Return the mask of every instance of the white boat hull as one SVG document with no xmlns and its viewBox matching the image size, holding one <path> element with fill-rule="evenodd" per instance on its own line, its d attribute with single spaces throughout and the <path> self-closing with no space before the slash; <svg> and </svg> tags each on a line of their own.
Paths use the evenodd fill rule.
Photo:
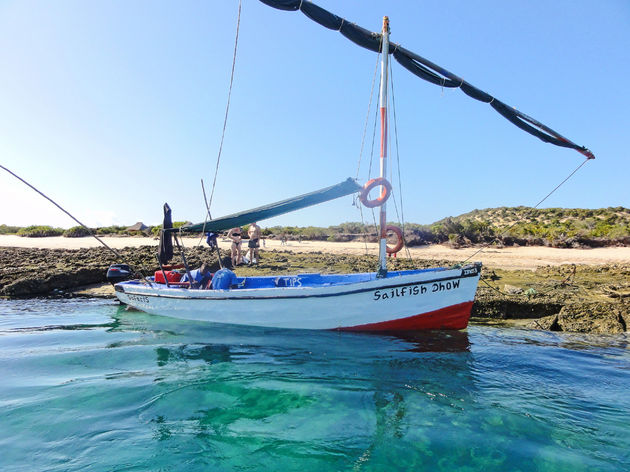
<svg viewBox="0 0 630 472">
<path fill-rule="evenodd" d="M 467 325 L 480 274 L 480 263 L 463 268 L 422 271 L 402 271 L 393 277 L 377 278 L 368 281 L 326 286 L 301 286 L 266 288 L 242 288 L 226 290 L 192 290 L 185 288 L 167 288 L 161 284 L 133 281 L 116 284 L 116 294 L 121 302 L 148 313 L 191 320 L 268 327 L 307 329 L 329 329 L 369 331 L 433 329 L 464 329 Z"/>
</svg>

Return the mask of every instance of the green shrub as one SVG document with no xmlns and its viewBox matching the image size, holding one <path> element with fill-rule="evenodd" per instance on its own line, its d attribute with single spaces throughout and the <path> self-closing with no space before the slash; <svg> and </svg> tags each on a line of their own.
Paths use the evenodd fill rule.
<svg viewBox="0 0 630 472">
<path fill-rule="evenodd" d="M 97 231 L 96 231 L 98 235 L 104 235 L 121 234 L 125 232 L 126 228 L 127 227 L 112 225 L 114 226 L 103 227 L 97 228 Z"/>
<path fill-rule="evenodd" d="M 46 237 L 59 236 L 63 235 L 64 231 L 62 228 L 54 228 L 50 226 L 29 226 L 24 228 L 20 228 L 16 234 L 23 237 Z"/>
<path fill-rule="evenodd" d="M 71 228 L 70 228 L 63 233 L 64 238 L 65 237 L 73 238 L 91 236 L 91 234 L 89 230 L 82 226 L 75 226 Z"/>
<path fill-rule="evenodd" d="M 21 228 L 17 226 L 10 226 L 3 224 L 1 225 L 0 226 L 0 234 L 6 234 L 4 235 L 13 234 L 17 234 L 17 233 Z"/>
</svg>

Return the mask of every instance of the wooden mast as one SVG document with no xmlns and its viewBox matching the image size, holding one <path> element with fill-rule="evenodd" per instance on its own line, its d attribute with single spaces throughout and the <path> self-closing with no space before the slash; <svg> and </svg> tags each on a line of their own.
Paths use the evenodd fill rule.
<svg viewBox="0 0 630 472">
<path fill-rule="evenodd" d="M 383 18 L 382 41 L 381 73 L 380 88 L 380 108 L 381 130 L 380 165 L 380 178 L 387 179 L 387 148 L 388 140 L 387 99 L 388 77 L 389 41 L 389 20 L 387 16 Z M 379 277 L 385 277 L 387 273 L 386 258 L 387 241 L 386 228 L 387 224 L 386 215 L 386 202 L 384 202 L 380 208 L 380 228 L 379 251 L 379 268 L 378 273 Z"/>
</svg>

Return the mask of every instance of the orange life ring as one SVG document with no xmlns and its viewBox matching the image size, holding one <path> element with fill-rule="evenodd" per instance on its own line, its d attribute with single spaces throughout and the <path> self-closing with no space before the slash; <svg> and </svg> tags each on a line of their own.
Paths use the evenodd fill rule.
<svg viewBox="0 0 630 472">
<path fill-rule="evenodd" d="M 402 249 L 404 243 L 402 230 L 396 226 L 391 225 L 387 225 L 384 231 L 392 231 L 397 237 L 397 243 L 392 247 L 386 246 L 386 254 L 394 254 L 398 252 Z"/>
<path fill-rule="evenodd" d="M 384 204 L 391 194 L 392 188 L 391 184 L 384 178 L 379 177 L 379 178 L 372 179 L 367 182 L 366 183 L 361 191 L 359 199 L 363 205 L 369 208 L 373 208 Z M 382 190 L 380 196 L 373 200 L 368 200 L 369 193 L 375 186 L 381 186 Z"/>
</svg>

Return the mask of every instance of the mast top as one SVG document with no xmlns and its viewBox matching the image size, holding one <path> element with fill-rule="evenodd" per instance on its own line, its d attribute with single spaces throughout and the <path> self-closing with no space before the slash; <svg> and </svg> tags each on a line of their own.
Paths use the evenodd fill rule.
<svg viewBox="0 0 630 472">
<path fill-rule="evenodd" d="M 385 33 L 389 33 L 389 20 L 388 16 L 384 16 L 383 19 L 383 32 Z"/>
</svg>

